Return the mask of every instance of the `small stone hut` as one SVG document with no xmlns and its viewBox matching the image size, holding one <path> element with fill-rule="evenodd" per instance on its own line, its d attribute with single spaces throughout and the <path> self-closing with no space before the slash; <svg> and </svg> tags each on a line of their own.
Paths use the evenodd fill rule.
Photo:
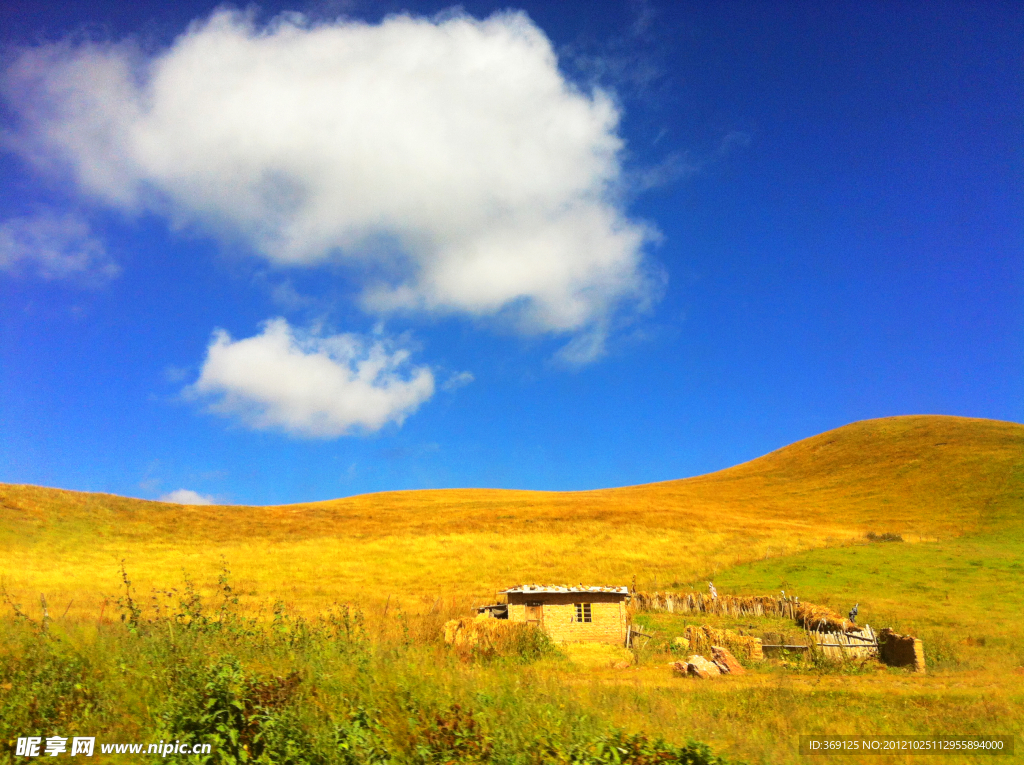
<svg viewBox="0 0 1024 765">
<path fill-rule="evenodd" d="M 592 586 L 557 586 L 524 585 L 504 590 L 508 602 L 507 618 L 511 621 L 534 623 L 541 627 L 557 642 L 599 642 L 620 645 L 625 644 L 627 628 L 626 600 L 629 596 L 628 587 Z"/>
</svg>

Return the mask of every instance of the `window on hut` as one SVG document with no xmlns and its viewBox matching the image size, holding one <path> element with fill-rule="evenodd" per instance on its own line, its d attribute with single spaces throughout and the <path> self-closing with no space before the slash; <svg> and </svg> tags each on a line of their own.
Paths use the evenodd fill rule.
<svg viewBox="0 0 1024 765">
<path fill-rule="evenodd" d="M 576 615 L 576 622 L 592 622 L 591 607 L 591 603 L 575 603 Z"/>
</svg>

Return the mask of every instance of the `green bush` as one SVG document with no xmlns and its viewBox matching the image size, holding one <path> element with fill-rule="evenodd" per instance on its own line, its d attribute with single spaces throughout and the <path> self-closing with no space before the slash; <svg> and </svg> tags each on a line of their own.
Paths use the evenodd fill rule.
<svg viewBox="0 0 1024 765">
<path fill-rule="evenodd" d="M 170 696 L 160 715 L 164 730 L 161 735 L 168 740 L 179 739 L 192 743 L 210 743 L 211 753 L 203 755 L 174 755 L 166 759 L 171 762 L 219 763 L 234 765 L 238 763 L 310 763 L 320 761 L 298 722 L 292 703 L 301 680 L 297 673 L 280 676 L 260 677 L 243 669 L 236 658 L 230 655 L 197 672 L 182 672 L 171 687 L 181 689 L 179 694 Z"/>
<path fill-rule="evenodd" d="M 391 761 L 391 757 L 381 739 L 382 726 L 376 714 L 358 706 L 350 712 L 344 721 L 334 724 L 332 749 L 341 765 L 382 765 Z"/>
<path fill-rule="evenodd" d="M 642 734 L 630 735 L 617 729 L 610 733 L 598 736 L 590 740 L 574 742 L 567 745 L 549 740 L 542 743 L 531 752 L 530 765 L 552 765 L 564 763 L 570 765 L 728 765 L 728 761 L 715 755 L 707 745 L 693 741 L 684 746 L 677 747 L 660 740 L 653 740 Z"/>
<path fill-rule="evenodd" d="M 523 662 L 531 662 L 546 656 L 558 654 L 558 649 L 546 631 L 526 623 L 515 623 L 507 633 L 498 638 L 495 649 L 496 656 Z"/>
</svg>

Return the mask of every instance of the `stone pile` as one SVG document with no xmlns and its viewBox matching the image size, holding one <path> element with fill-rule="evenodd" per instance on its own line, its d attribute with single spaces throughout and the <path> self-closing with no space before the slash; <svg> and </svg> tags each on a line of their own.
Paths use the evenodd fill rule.
<svg viewBox="0 0 1024 765">
<path fill-rule="evenodd" d="M 678 661 L 671 664 L 674 675 L 710 679 L 723 675 L 731 674 L 735 675 L 744 674 L 745 670 L 735 657 L 726 648 L 719 646 L 712 646 L 711 649 L 714 659 L 710 660 L 699 654 L 692 655 L 685 661 Z"/>
</svg>

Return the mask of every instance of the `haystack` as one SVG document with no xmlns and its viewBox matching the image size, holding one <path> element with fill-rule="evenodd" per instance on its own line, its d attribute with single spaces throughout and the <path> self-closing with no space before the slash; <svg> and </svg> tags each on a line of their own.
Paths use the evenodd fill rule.
<svg viewBox="0 0 1024 765">
<path fill-rule="evenodd" d="M 492 619 L 485 615 L 449 620 L 444 626 L 444 638 L 446 643 L 458 649 L 472 649 L 486 651 L 494 650 L 502 638 L 510 634 L 516 628 L 516 623 L 505 620 Z"/>
<path fill-rule="evenodd" d="M 833 633 L 858 631 L 860 627 L 827 607 L 808 603 L 802 603 L 797 608 L 794 617 L 797 624 L 808 630 Z"/>
</svg>

